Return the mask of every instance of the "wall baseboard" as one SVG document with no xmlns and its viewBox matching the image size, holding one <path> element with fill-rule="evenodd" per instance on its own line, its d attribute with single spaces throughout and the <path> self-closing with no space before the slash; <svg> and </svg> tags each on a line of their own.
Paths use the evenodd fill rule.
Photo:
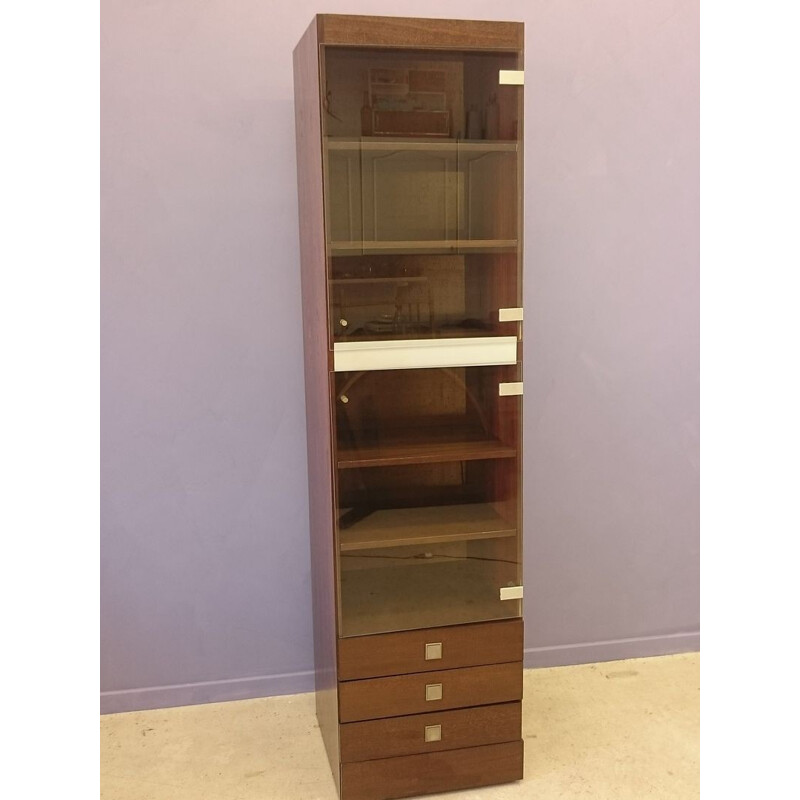
<svg viewBox="0 0 800 800">
<path fill-rule="evenodd" d="M 682 653 L 700 651 L 700 631 L 692 631 L 665 635 L 647 636 L 584 643 L 526 648 L 524 652 L 524 668 L 536 668 L 562 666 Z"/>
<path fill-rule="evenodd" d="M 100 696 L 100 713 L 105 714 L 165 708 L 309 692 L 314 691 L 314 671 L 290 673 L 195 683 L 102 692 Z M 524 652 L 524 668 L 535 668 L 572 665 L 698 651 L 700 647 L 700 632 L 682 633 L 573 644 L 527 648 Z"/>
<path fill-rule="evenodd" d="M 165 708 L 171 707 L 251 699 L 262 697 L 302 693 L 314 691 L 314 671 L 290 673 L 195 683 L 101 692 L 100 699 L 100 713 L 104 714 Z"/>
</svg>

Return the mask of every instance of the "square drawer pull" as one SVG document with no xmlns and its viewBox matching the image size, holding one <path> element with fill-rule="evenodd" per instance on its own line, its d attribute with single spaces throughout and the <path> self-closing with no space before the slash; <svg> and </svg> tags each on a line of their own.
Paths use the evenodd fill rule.
<svg viewBox="0 0 800 800">
<path fill-rule="evenodd" d="M 435 643 L 426 643 L 425 648 L 425 661 L 438 660 L 442 658 L 442 642 L 437 642 Z"/>
<path fill-rule="evenodd" d="M 441 700 L 443 695 L 441 682 L 436 684 L 427 684 L 425 687 L 425 697 L 426 701 L 430 701 Z"/>
<path fill-rule="evenodd" d="M 441 741 L 442 737 L 441 730 L 441 724 L 425 726 L 424 733 L 424 742 L 436 742 Z"/>
</svg>

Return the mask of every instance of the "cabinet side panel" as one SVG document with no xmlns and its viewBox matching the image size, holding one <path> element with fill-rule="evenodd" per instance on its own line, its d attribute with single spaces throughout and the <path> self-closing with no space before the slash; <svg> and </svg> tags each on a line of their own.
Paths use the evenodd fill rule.
<svg viewBox="0 0 800 800">
<path fill-rule="evenodd" d="M 338 707 L 336 665 L 336 615 L 333 540 L 333 516 L 330 402 L 328 384 L 330 357 L 328 347 L 323 195 L 323 177 L 319 85 L 319 51 L 315 19 L 294 50 L 295 109 L 304 347 L 311 553 L 317 716 L 337 787 L 339 783 Z"/>
</svg>

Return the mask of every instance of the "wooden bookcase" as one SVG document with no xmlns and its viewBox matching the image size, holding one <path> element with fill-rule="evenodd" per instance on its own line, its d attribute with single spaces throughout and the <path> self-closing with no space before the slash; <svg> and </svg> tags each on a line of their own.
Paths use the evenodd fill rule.
<svg viewBox="0 0 800 800">
<path fill-rule="evenodd" d="M 294 51 L 294 62 L 317 704 L 320 728 L 342 800 L 382 800 L 519 780 L 524 769 L 521 724 L 523 630 L 521 558 L 522 228 L 523 25 L 518 23 L 325 15 L 316 16 Z"/>
</svg>

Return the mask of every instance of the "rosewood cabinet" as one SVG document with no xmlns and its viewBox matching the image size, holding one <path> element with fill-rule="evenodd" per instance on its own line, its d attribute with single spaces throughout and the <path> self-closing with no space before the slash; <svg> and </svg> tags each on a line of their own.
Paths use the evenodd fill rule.
<svg viewBox="0 0 800 800">
<path fill-rule="evenodd" d="M 523 26 L 519 23 L 317 15 L 294 51 L 294 63 L 318 720 L 340 794 L 344 800 L 381 800 L 511 781 L 522 778 L 521 704 L 522 686 L 521 463 Z"/>
</svg>

